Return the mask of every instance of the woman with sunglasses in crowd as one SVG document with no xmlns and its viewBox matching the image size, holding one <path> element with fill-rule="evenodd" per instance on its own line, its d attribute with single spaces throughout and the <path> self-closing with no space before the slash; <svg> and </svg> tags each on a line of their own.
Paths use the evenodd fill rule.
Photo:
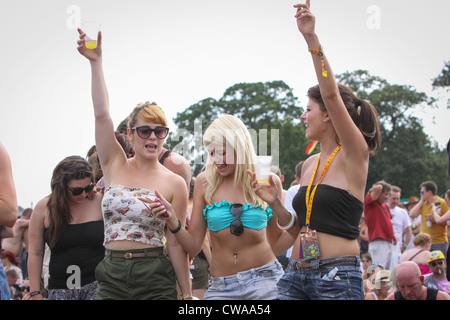
<svg viewBox="0 0 450 320">
<path fill-rule="evenodd" d="M 289 222 L 293 214 L 285 209 L 272 188 L 254 185 L 258 195 L 267 202 L 276 214 L 281 226 L 286 227 L 295 239 L 300 232 L 299 240 L 295 242 L 290 262 L 285 274 L 279 282 L 280 299 L 308 299 L 318 300 L 363 299 L 363 281 L 360 269 L 360 251 L 358 243 L 360 221 L 363 211 L 363 201 L 368 171 L 369 153 L 377 151 L 380 145 L 380 132 L 375 108 L 366 101 L 358 99 L 349 88 L 337 83 L 315 30 L 315 18 L 310 9 L 310 0 L 303 4 L 294 5 L 296 11 L 297 26 L 305 41 L 311 55 L 319 84 L 308 90 L 309 101 L 301 119 L 306 126 L 306 136 L 308 140 L 320 142 L 321 152 L 308 158 L 303 164 L 299 190 L 292 203 L 297 216 L 297 222 L 293 227 Z"/>
<path fill-rule="evenodd" d="M 43 293 L 41 289 L 41 276 L 46 243 L 52 252 L 49 267 L 48 300 L 94 300 L 98 291 L 98 285 L 95 278 L 95 268 L 104 257 L 103 236 L 103 222 L 101 208 L 101 197 L 94 192 L 94 183 L 92 170 L 87 161 L 78 156 L 72 156 L 64 159 L 55 167 L 51 181 L 51 194 L 37 203 L 31 218 L 29 228 L 29 247 L 28 268 L 30 284 L 30 295 L 33 300 L 43 299 Z"/>
<path fill-rule="evenodd" d="M 149 204 L 155 211 L 169 212 L 168 225 L 171 229 L 177 228 L 176 237 L 193 257 L 200 251 L 206 233 L 209 228 L 212 251 L 210 271 L 211 275 L 211 285 L 205 295 L 205 299 L 239 299 L 275 299 L 278 293 L 276 283 L 283 273 L 282 267 L 278 262 L 274 253 L 283 239 L 271 209 L 254 192 L 247 170 L 254 170 L 255 151 L 249 132 L 241 120 L 231 115 L 222 115 L 212 122 L 205 132 L 202 138 L 208 154 L 205 170 L 198 175 L 195 182 L 192 215 L 188 231 L 176 227 L 181 223 L 174 214 L 171 205 L 161 197 L 161 205 L 153 203 Z M 281 182 L 278 177 L 274 176 L 276 182 L 281 195 Z"/>
<path fill-rule="evenodd" d="M 177 279 L 183 296 L 192 296 L 189 281 L 189 263 L 188 256 L 171 232 L 167 232 L 167 242 L 164 220 L 138 198 L 142 197 L 155 201 L 156 190 L 171 203 L 178 218 L 184 226 L 187 211 L 188 195 L 185 181 L 159 163 L 158 158 L 169 130 L 166 118 L 161 108 L 154 103 L 138 104 L 129 116 L 127 134 L 135 153 L 134 157 L 127 158 L 114 133 L 114 126 L 110 115 L 108 94 L 104 78 L 102 63 L 102 41 L 101 32 L 98 33 L 98 44 L 96 49 L 86 49 L 86 35 L 79 28 L 78 52 L 90 61 L 92 80 L 92 95 L 95 119 L 95 135 L 97 151 L 105 182 L 105 188 L 102 206 L 105 227 L 104 234 L 105 238 L 106 256 L 99 265 L 96 272 L 99 288 L 97 299 L 119 299 L 148 300 L 177 299 Z M 166 248 L 169 259 L 165 253 Z"/>
</svg>

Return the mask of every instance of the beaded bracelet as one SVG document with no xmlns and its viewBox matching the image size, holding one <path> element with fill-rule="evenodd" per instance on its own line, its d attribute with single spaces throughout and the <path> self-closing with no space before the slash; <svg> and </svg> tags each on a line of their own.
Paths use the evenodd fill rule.
<svg viewBox="0 0 450 320">
<path fill-rule="evenodd" d="M 311 48 L 309 48 L 309 52 L 312 52 L 310 53 L 315 54 L 321 57 L 322 67 L 322 76 L 326 78 L 327 76 L 327 71 L 325 65 L 323 49 L 321 45 L 320 44 L 319 50 L 315 50 Z"/>
</svg>

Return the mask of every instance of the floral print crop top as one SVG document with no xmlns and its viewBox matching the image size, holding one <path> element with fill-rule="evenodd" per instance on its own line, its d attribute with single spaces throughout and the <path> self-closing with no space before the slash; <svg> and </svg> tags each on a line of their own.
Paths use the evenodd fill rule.
<svg viewBox="0 0 450 320">
<path fill-rule="evenodd" d="M 104 245 L 111 241 L 120 240 L 129 240 L 160 247 L 164 246 L 166 240 L 164 233 L 165 221 L 157 218 L 151 211 L 138 197 L 148 198 L 152 200 L 156 199 L 154 192 L 146 189 L 113 185 L 105 191 L 102 203 L 102 209 L 105 227 L 104 236 Z"/>
</svg>

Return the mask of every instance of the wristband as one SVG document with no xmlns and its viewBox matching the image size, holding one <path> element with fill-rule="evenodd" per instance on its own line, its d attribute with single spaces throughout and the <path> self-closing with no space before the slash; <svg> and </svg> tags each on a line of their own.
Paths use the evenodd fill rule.
<svg viewBox="0 0 450 320">
<path fill-rule="evenodd" d="M 174 230 L 173 230 L 169 227 L 170 232 L 174 234 L 178 232 L 181 228 L 182 224 L 181 226 L 181 222 L 178 218 L 178 225 L 176 229 Z"/>
<path fill-rule="evenodd" d="M 42 295 L 41 291 L 34 291 L 29 293 L 30 297 L 32 297 L 36 295 Z"/>
</svg>

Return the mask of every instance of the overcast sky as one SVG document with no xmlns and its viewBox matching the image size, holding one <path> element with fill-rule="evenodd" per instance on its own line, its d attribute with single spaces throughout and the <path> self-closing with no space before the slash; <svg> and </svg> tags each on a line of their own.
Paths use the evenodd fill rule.
<svg viewBox="0 0 450 320">
<path fill-rule="evenodd" d="M 25 208 L 32 205 L 50 193 L 50 180 L 54 167 L 68 155 L 85 155 L 94 142 L 94 121 L 90 90 L 90 63 L 76 51 L 77 32 L 74 26 L 82 21 L 97 20 L 102 24 L 104 67 L 109 92 L 113 121 L 118 124 L 138 102 L 155 101 L 164 109 L 169 119 L 193 104 L 207 97 L 220 98 L 225 90 L 236 83 L 283 80 L 291 87 L 304 107 L 306 90 L 317 83 L 307 48 L 296 26 L 293 5 L 297 1 L 277 0 L 124 0 L 1 0 L 0 5 L 0 26 L 2 42 L 0 65 L 0 140 L 6 147 L 11 157 L 19 204 Z M 432 91 L 431 79 L 437 76 L 450 58 L 449 23 L 450 2 L 441 0 L 427 2 L 412 0 L 343 0 L 311 0 L 312 11 L 317 17 L 317 33 L 335 73 L 364 69 L 387 80 L 390 84 L 411 85 L 419 91 L 442 99 L 438 109 L 418 110 L 415 115 L 423 119 L 425 131 L 443 147 L 448 140 L 449 112 L 446 108 L 446 91 Z"/>
</svg>

